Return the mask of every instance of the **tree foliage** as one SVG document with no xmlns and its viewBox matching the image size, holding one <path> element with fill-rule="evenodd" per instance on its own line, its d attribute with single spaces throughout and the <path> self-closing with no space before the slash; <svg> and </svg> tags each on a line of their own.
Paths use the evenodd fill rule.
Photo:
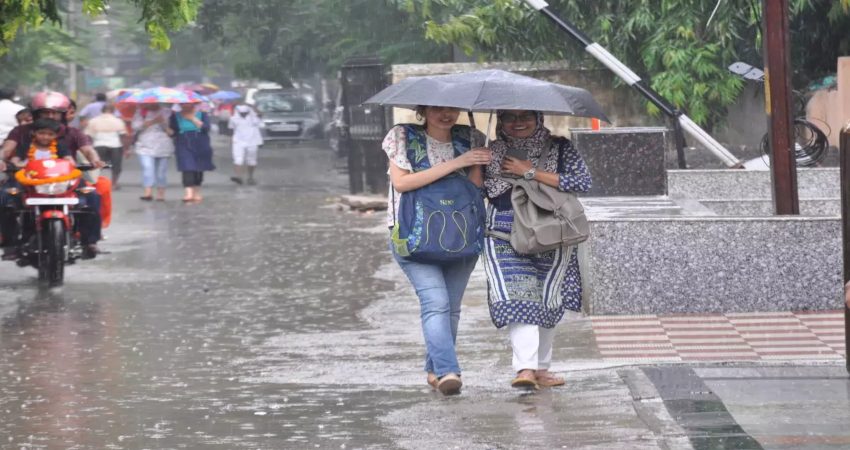
<svg viewBox="0 0 850 450">
<path fill-rule="evenodd" d="M 604 1 L 550 0 L 550 8 L 573 23 L 650 82 L 651 86 L 677 107 L 685 109 L 694 120 L 709 127 L 721 120 L 728 106 L 735 102 L 745 83 L 727 71 L 728 64 L 743 59 L 757 67 L 761 65 L 761 2 L 749 0 L 612 0 Z M 579 45 L 520 0 L 407 0 L 407 6 L 427 20 L 427 37 L 437 42 L 455 45 L 484 59 L 546 60 L 565 59 L 576 61 L 578 65 L 596 64 Z M 847 53 L 850 42 L 850 0 L 791 0 L 792 36 L 796 81 L 801 83 L 834 70 L 836 56 Z M 649 112 L 658 113 L 650 104 Z"/>
<path fill-rule="evenodd" d="M 215 40 L 216 44 L 233 49 L 235 72 L 242 76 L 285 82 L 290 78 L 331 71 L 339 67 L 348 57 L 366 55 L 378 56 L 388 63 L 440 61 L 450 56 L 449 47 L 426 39 L 421 19 L 408 11 L 398 0 L 254 0 L 250 2 L 234 2 L 230 0 L 205 0 L 197 21 L 207 39 Z"/>
<path fill-rule="evenodd" d="M 151 47 L 166 51 L 170 46 L 168 31 L 178 29 L 194 21 L 202 0 L 126 0 L 137 7 L 141 11 L 139 20 L 149 35 Z M 46 23 L 61 24 L 60 0 L 1 0 L 0 5 L 0 54 L 8 50 L 9 46 L 19 31 L 39 27 Z M 107 13 L 111 0 L 80 0 L 81 10 L 92 17 Z M 76 4 L 79 0 L 67 0 Z"/>
<path fill-rule="evenodd" d="M 0 86 L 10 87 L 39 84 L 49 84 L 58 82 L 64 78 L 65 74 L 64 69 L 55 75 L 57 71 L 50 69 L 57 64 L 65 63 L 73 59 L 78 61 L 82 59 L 83 49 L 63 30 L 54 26 L 47 25 L 34 29 L 22 32 L 16 37 L 15 44 L 4 54 L 0 58 Z"/>
</svg>

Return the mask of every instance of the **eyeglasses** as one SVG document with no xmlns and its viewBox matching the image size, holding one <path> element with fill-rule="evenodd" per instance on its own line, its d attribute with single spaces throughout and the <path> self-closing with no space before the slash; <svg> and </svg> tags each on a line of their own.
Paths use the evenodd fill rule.
<svg viewBox="0 0 850 450">
<path fill-rule="evenodd" d="M 526 112 L 518 115 L 511 113 L 504 113 L 499 116 L 499 119 L 504 123 L 512 123 L 518 121 L 526 122 L 536 120 L 537 116 L 534 112 Z"/>
</svg>

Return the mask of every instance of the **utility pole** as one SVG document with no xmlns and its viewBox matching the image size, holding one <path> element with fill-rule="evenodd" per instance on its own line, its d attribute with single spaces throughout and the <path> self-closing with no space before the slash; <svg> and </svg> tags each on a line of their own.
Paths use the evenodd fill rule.
<svg viewBox="0 0 850 450">
<path fill-rule="evenodd" d="M 78 83 L 77 78 L 77 65 L 73 58 L 69 59 L 68 68 L 69 75 L 68 80 L 68 87 L 67 87 L 69 98 L 76 101 L 77 99 L 77 87 Z M 74 4 L 76 0 L 68 0 L 67 18 L 66 21 L 69 33 L 72 38 L 76 36 L 74 24 Z"/>
<path fill-rule="evenodd" d="M 789 15 L 788 0 L 763 0 L 765 83 L 766 110 L 768 118 L 769 147 L 771 151 L 771 169 L 775 215 L 799 215 L 799 208 L 797 181 L 796 160 L 793 149 L 795 145 L 794 128 L 791 105 L 792 90 L 791 85 Z"/>
</svg>

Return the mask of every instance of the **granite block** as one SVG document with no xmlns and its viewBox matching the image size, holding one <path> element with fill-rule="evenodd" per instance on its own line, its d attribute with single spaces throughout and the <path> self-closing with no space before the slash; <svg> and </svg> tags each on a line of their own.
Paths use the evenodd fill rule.
<svg viewBox="0 0 850 450">
<path fill-rule="evenodd" d="M 741 217 L 761 217 L 774 215 L 774 208 L 772 200 L 703 200 L 699 202 L 710 210 L 720 216 Z M 801 199 L 799 203 L 801 216 L 840 216 L 840 199 Z"/>
<path fill-rule="evenodd" d="M 665 163 L 665 150 L 669 133 L 666 128 L 608 128 L 597 131 L 587 129 L 573 129 L 572 140 L 587 164 L 593 179 L 593 184 L 588 196 L 667 195 L 667 181 Z"/>
<path fill-rule="evenodd" d="M 595 314 L 728 313 L 733 312 L 818 310 L 839 309 L 842 304 L 841 222 L 838 218 L 787 217 L 742 218 L 704 217 L 593 219 L 590 214 L 591 238 L 579 247 L 586 313 Z"/>
<path fill-rule="evenodd" d="M 756 199 L 767 200 L 772 199 L 771 182 L 771 175 L 769 171 L 755 170 L 730 169 L 726 170 L 670 170 L 666 173 L 669 196 L 695 199 L 730 200 Z M 840 184 L 838 168 L 819 168 L 815 169 L 798 169 L 798 193 L 800 199 L 812 199 L 839 198 Z"/>
</svg>

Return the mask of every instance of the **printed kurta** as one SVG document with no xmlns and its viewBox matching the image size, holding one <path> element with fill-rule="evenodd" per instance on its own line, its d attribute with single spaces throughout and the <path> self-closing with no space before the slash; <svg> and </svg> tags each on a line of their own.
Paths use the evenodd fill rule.
<svg viewBox="0 0 850 450">
<path fill-rule="evenodd" d="M 485 266 L 488 278 L 488 302 L 492 321 L 496 327 L 500 328 L 512 323 L 522 323 L 551 328 L 558 323 L 567 309 L 578 311 L 581 307 L 581 282 L 576 247 L 562 248 L 533 255 L 518 254 L 508 242 L 488 235 L 485 242 Z M 568 139 L 554 138 L 544 141 L 552 145 L 549 161 L 537 165 L 548 171 L 559 173 L 559 190 L 571 192 L 586 192 L 590 189 L 591 179 L 584 161 Z M 494 200 L 488 208 L 488 229 L 510 234 L 513 223 L 514 212 L 509 203 L 504 201 L 511 191 L 504 191 L 499 184 L 490 182 L 488 186 L 488 195 Z M 487 168 L 486 175 L 491 181 L 499 176 L 499 170 L 507 146 L 494 145 L 493 161 Z M 542 154 L 542 148 L 529 151 L 529 159 L 535 162 Z"/>
</svg>

